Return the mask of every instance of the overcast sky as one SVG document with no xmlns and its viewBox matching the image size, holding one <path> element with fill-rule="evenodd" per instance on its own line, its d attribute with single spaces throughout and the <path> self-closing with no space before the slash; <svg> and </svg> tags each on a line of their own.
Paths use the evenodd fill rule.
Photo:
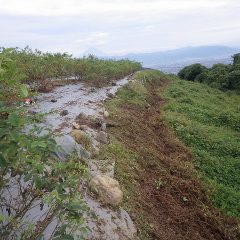
<svg viewBox="0 0 240 240">
<path fill-rule="evenodd" d="M 86 50 L 92 48 L 96 48 L 108 54 L 119 54 L 133 52 L 149 52 L 188 46 L 207 45 L 223 45 L 240 47 L 240 0 L 0 0 L 0 46 L 8 47 L 13 46 L 23 47 L 27 45 L 33 48 L 37 48 L 53 52 L 59 51 L 72 53 L 76 55 L 80 54 Z"/>
</svg>

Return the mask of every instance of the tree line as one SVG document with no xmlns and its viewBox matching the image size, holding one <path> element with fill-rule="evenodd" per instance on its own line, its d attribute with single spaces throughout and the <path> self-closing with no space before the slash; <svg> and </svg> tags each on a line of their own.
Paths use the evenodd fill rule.
<svg viewBox="0 0 240 240">
<path fill-rule="evenodd" d="M 215 64 L 210 68 L 208 68 L 199 63 L 194 64 L 184 67 L 180 72 L 179 70 L 178 76 L 182 79 L 204 83 L 208 84 L 212 87 L 218 88 L 222 90 L 235 90 L 239 91 L 240 89 L 240 53 L 236 53 L 238 54 L 233 55 L 233 63 L 228 65 L 219 63 L 220 64 Z"/>
</svg>

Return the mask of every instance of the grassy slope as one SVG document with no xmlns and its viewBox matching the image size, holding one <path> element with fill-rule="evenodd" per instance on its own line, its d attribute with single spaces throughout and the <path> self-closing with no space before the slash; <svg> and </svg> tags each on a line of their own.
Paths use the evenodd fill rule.
<svg viewBox="0 0 240 240">
<path fill-rule="evenodd" d="M 195 166 L 202 174 L 204 179 L 208 186 L 212 186 L 212 198 L 216 205 L 226 213 L 230 215 L 240 217 L 240 136 L 239 132 L 240 128 L 240 95 L 233 93 L 225 93 L 202 84 L 175 79 L 163 94 L 167 102 L 164 109 L 166 119 L 174 129 L 177 135 L 192 151 L 195 157 Z"/>
<path fill-rule="evenodd" d="M 111 136 L 111 144 L 102 149 L 100 155 L 101 159 L 114 159 L 116 163 L 116 177 L 120 182 L 124 192 L 124 206 L 130 213 L 138 227 L 140 239 L 194 239 L 198 240 L 203 239 L 238 239 L 239 235 L 235 220 L 222 216 L 209 202 L 198 178 L 198 174 L 193 168 L 191 153 L 176 137 L 166 124 L 167 120 L 175 128 L 178 136 L 184 140 L 183 136 L 190 136 L 194 129 L 198 129 L 197 133 L 203 133 L 204 123 L 208 125 L 211 120 L 202 118 L 196 123 L 198 114 L 202 113 L 200 102 L 194 108 L 195 114 L 189 109 L 188 114 L 194 118 L 195 122 L 188 120 L 184 113 L 180 114 L 176 113 L 178 108 L 200 101 L 206 101 L 206 106 L 202 107 L 210 114 L 214 110 L 213 103 L 217 108 L 216 100 L 231 102 L 231 106 L 234 108 L 231 98 L 237 103 L 238 96 L 229 96 L 216 90 L 195 83 L 181 82 L 176 79 L 171 85 L 166 88 L 166 76 L 156 71 L 145 71 L 139 73 L 134 77 L 138 80 L 119 90 L 117 97 L 106 103 L 106 107 L 110 113 L 110 122 L 116 125 L 108 129 Z M 222 130 L 218 133 L 217 142 L 208 128 L 203 135 L 195 136 L 199 145 L 209 137 L 209 142 L 204 144 L 205 156 L 210 153 L 210 147 L 214 148 L 213 157 L 217 151 L 219 142 L 223 142 L 221 138 Z M 214 122 L 212 129 L 221 129 L 222 121 L 228 121 L 231 128 L 224 131 L 230 139 L 234 136 L 236 141 L 237 117 L 237 112 L 233 118 L 219 117 Z M 220 148 L 220 154 L 239 151 L 236 149 L 238 142 L 233 140 L 231 144 L 229 139 L 224 149 Z M 164 117 L 162 107 L 164 102 L 161 97 L 163 88 L 166 89 L 165 94 L 167 100 Z M 237 180 L 236 174 L 230 174 L 230 178 L 234 178 L 233 185 Z M 192 145 L 185 141 L 188 146 L 196 153 Z M 211 95 L 217 93 L 211 99 L 207 100 L 207 96 Z M 231 187 L 235 195 L 231 195 L 236 197 L 237 191 Z M 198 166 L 205 162 L 197 160 Z M 236 208 L 236 198 L 232 204 Z M 186 126 L 184 131 L 179 131 L 182 127 Z M 182 100 L 175 101 L 180 95 Z M 231 163 L 235 161 L 231 154 Z M 231 215 L 237 215 L 235 210 Z M 184 108 L 186 113 L 189 106 Z M 236 173 L 237 167 L 232 170 Z M 228 166 L 227 161 L 222 162 Z M 225 169 L 220 163 L 219 167 Z M 196 145 L 196 149 L 202 152 Z M 205 167 L 209 165 L 207 161 Z M 203 173 L 204 168 L 200 169 Z M 226 181 L 230 180 L 225 177 Z"/>
</svg>

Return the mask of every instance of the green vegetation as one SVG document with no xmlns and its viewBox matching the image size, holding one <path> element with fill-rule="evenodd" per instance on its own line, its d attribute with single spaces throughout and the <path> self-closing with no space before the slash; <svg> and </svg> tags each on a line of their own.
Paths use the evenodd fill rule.
<svg viewBox="0 0 240 240">
<path fill-rule="evenodd" d="M 201 84 L 180 80 L 174 76 L 168 76 L 158 71 L 148 70 L 135 73 L 133 81 L 119 90 L 116 97 L 104 103 L 111 116 L 108 120 L 111 126 L 108 131 L 111 137 L 111 143 L 100 150 L 100 159 L 116 160 L 115 174 L 124 192 L 124 201 L 123 205 L 134 219 L 135 224 L 138 228 L 138 237 L 143 240 L 156 239 L 238 239 L 239 230 L 237 226 L 237 221 L 219 212 L 213 205 L 208 195 L 212 197 L 213 201 L 229 215 L 238 216 L 239 182 L 238 176 L 239 170 L 237 163 L 239 152 L 239 136 L 237 135 L 239 114 L 239 109 L 236 109 L 236 105 L 239 100 L 239 96 L 232 93 L 224 93 Z M 178 136 L 189 148 L 182 144 L 170 128 L 169 123 L 176 132 Z M 166 86 L 170 78 L 175 78 L 170 86 Z M 200 180 L 203 175 L 205 181 Z M 190 153 L 189 147 L 194 153 Z M 194 169 L 194 163 L 198 170 Z M 203 183 L 207 183 L 205 189 Z M 166 108 L 162 107 L 165 102 Z M 224 107 L 226 112 L 221 111 Z"/>
<path fill-rule="evenodd" d="M 14 60 L 19 73 L 21 76 L 23 81 L 28 83 L 37 82 L 42 85 L 45 80 L 52 80 L 55 78 L 71 78 L 73 77 L 79 80 L 84 81 L 97 86 L 100 86 L 108 84 L 113 80 L 119 79 L 140 69 L 141 65 L 139 63 L 127 60 L 109 60 L 99 59 L 91 55 L 81 58 L 74 58 L 70 55 L 65 53 L 61 54 L 62 53 L 44 53 L 38 50 L 34 51 L 27 47 L 24 49 L 17 48 L 13 49 L 8 49 L 0 48 L 0 52 L 9 58 Z"/>
<path fill-rule="evenodd" d="M 1 239 L 41 239 L 44 230 L 53 219 L 57 217 L 59 221 L 50 239 L 73 239 L 73 233 L 76 239 L 83 239 L 87 231 L 83 216 L 88 210 L 79 191 L 80 179 L 84 179 L 86 175 L 86 168 L 75 155 L 71 156 L 66 163 L 58 160 L 53 153 L 59 150 L 50 129 L 42 127 L 38 124 L 41 119 L 41 115 L 29 113 L 22 105 L 23 98 L 29 97 L 29 88 L 24 84 L 35 85 L 40 89 L 53 84 L 56 78 L 73 78 L 97 86 L 106 85 L 135 71 L 140 68 L 140 64 L 127 60 L 105 60 L 96 58 L 92 56 L 81 58 L 73 58 L 67 54 L 58 54 L 43 53 L 37 50 L 34 51 L 28 48 L 22 49 L 8 49 L 0 48 L 0 55 L 0 176 L 0 206 L 1 210 L 0 219 L 0 231 Z M 24 216 L 33 206 L 44 213 L 40 221 L 35 222 L 26 220 Z M 83 145 L 88 149 L 91 144 L 90 138 L 85 136 Z"/>
<path fill-rule="evenodd" d="M 79 159 L 73 156 L 66 162 L 61 162 L 53 156 L 53 152 L 57 150 L 58 146 L 53 138 L 50 130 L 37 125 L 38 116 L 29 115 L 27 110 L 21 107 L 22 98 L 28 96 L 28 90 L 26 86 L 21 83 L 22 77 L 16 63 L 8 57 L 9 51 L 0 54 L 0 139 L 0 206 L 1 210 L 0 219 L 0 231 L 1 239 L 41 239 L 42 233 L 49 223 L 57 216 L 59 220 L 59 224 L 56 228 L 53 235 L 54 239 L 72 239 L 71 233 L 78 231 L 81 240 L 87 230 L 84 224 L 83 214 L 87 210 L 79 191 L 80 177 L 84 177 L 86 170 L 84 166 L 80 163 Z M 41 212 L 44 208 L 45 214 L 41 217 L 41 221 L 34 222 L 30 219 L 26 220 L 24 216 L 33 206 Z"/>
<path fill-rule="evenodd" d="M 218 88 L 222 90 L 235 90 L 240 91 L 240 54 L 235 54 L 233 57 L 233 63 L 232 65 L 216 64 L 211 67 L 212 68 L 207 68 L 204 66 L 198 63 L 199 64 L 193 64 L 182 69 L 178 74 L 178 76 L 182 79 L 183 79 L 191 81 L 195 81 L 208 84 L 212 87 Z"/>
<path fill-rule="evenodd" d="M 194 83 L 186 81 L 182 81 L 177 78 L 171 77 L 174 78 L 171 84 L 167 89 L 164 95 L 167 103 L 164 109 L 166 119 L 174 129 L 177 135 L 192 151 L 195 157 L 195 166 L 201 172 L 207 187 L 212 190 L 211 195 L 213 202 L 225 213 L 232 216 L 240 217 L 240 160 L 240 137 L 239 133 L 240 129 L 240 96 L 233 92 L 226 93 L 199 83 Z"/>
</svg>

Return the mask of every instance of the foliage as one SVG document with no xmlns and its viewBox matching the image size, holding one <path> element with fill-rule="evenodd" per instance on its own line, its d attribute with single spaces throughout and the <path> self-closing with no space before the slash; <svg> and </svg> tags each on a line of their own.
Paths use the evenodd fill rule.
<svg viewBox="0 0 240 240">
<path fill-rule="evenodd" d="M 240 58 L 240 54 L 235 54 L 233 57 L 233 64 L 231 65 L 219 64 L 214 64 L 211 68 L 207 68 L 204 66 L 200 64 L 195 64 L 188 66 L 184 67 L 178 74 L 178 76 L 182 79 L 188 80 L 191 81 L 196 81 L 208 84 L 212 87 L 218 88 L 222 90 L 235 90 L 239 91 L 240 89 Z"/>
<path fill-rule="evenodd" d="M 0 216 L 0 231 L 1 239 L 36 239 L 42 236 L 43 231 L 54 218 L 58 223 L 52 237 L 54 239 L 73 239 L 69 236 L 77 231 L 80 239 L 87 229 L 84 225 L 83 215 L 86 211 L 86 207 L 79 192 L 80 177 L 83 177 L 86 171 L 84 166 L 80 163 L 78 158 L 73 157 L 66 162 L 62 162 L 55 158 L 52 153 L 58 148 L 50 130 L 40 126 L 35 123 L 35 119 L 21 106 L 22 98 L 28 96 L 28 91 L 25 85 L 20 82 L 21 78 L 17 64 L 8 56 L 12 54 L 12 50 L 4 50 L 0 55 L 0 79 L 1 83 L 0 94 L 1 98 L 0 107 L 0 139 L 1 143 L 0 148 L 0 205 L 1 209 Z M 43 216 L 39 221 L 34 220 L 36 212 Z"/>
<path fill-rule="evenodd" d="M 238 239 L 238 233 L 236 221 L 221 214 L 211 204 L 199 180 L 197 171 L 193 169 L 192 154 L 176 137 L 164 121 L 162 107 L 163 100 L 160 95 L 163 88 L 158 86 L 166 86 L 166 78 L 170 78 L 162 73 L 148 70 L 135 73 L 133 81 L 118 91 L 116 97 L 105 103 L 106 108 L 110 113 L 110 121 L 114 125 L 108 130 L 111 137 L 111 144 L 104 146 L 100 151 L 100 158 L 115 160 L 116 164 L 115 171 L 116 177 L 120 183 L 125 196 L 123 205 L 134 218 L 134 222 L 138 228 L 138 239 L 155 239 L 163 236 L 167 239 L 174 239 L 178 238 L 185 239 Z M 185 97 L 185 91 L 189 91 L 190 82 L 175 80 L 180 83 L 185 83 L 183 91 L 173 88 L 175 84 L 171 86 L 172 92 L 171 100 L 175 98 L 187 105 L 195 103 L 195 98 Z M 156 80 L 155 93 L 151 87 L 151 79 L 155 74 L 159 76 Z M 238 126 L 235 120 L 231 121 L 229 116 L 227 120 L 234 130 Z M 221 126 L 225 118 L 220 116 L 220 121 L 215 124 Z M 236 194 L 233 198 L 233 204 L 237 202 Z M 192 94 L 197 93 L 197 89 L 191 89 Z M 188 127 L 194 130 L 195 126 L 192 125 Z M 236 233 L 232 233 L 233 228 L 236 229 Z M 222 195 L 227 195 L 222 190 Z"/>
<path fill-rule="evenodd" d="M 197 76 L 201 74 L 205 71 L 206 71 L 207 68 L 204 66 L 198 63 L 197 64 L 193 64 L 182 69 L 178 74 L 180 78 L 192 81 L 194 81 L 194 80 Z"/>
<path fill-rule="evenodd" d="M 140 69 L 141 65 L 137 62 L 126 60 L 110 60 L 99 59 L 91 55 L 81 58 L 74 58 L 70 55 L 66 53 L 44 53 L 38 50 L 33 50 L 28 47 L 24 48 L 25 49 L 16 48 L 9 51 L 3 48 L 0 49 L 0 53 L 4 53 L 8 57 L 13 59 L 19 72 L 23 78 L 24 82 L 30 83 L 37 82 L 41 85 L 46 80 L 53 80 L 57 78 L 76 78 L 76 79 L 88 82 L 97 86 L 101 86 L 110 83 L 110 81 L 122 78 Z"/>
<path fill-rule="evenodd" d="M 239 165 L 240 159 L 240 140 L 239 136 L 240 126 L 240 110 L 239 106 L 240 98 L 236 93 L 232 92 L 225 93 L 216 89 L 207 86 L 202 84 L 184 81 L 175 78 L 173 82 L 164 95 L 168 101 L 165 107 L 165 118 L 174 129 L 178 137 L 183 140 L 186 145 L 191 149 L 195 156 L 195 166 L 202 174 L 203 178 L 208 185 L 207 188 L 212 188 L 211 196 L 215 204 L 224 212 L 232 216 L 240 217 L 240 207 L 239 203 L 240 195 L 240 183 L 239 179 L 240 171 Z M 223 66 L 214 66 L 215 69 Z"/>
<path fill-rule="evenodd" d="M 236 53 L 238 54 L 234 54 L 233 57 L 233 65 L 236 66 L 238 64 L 240 64 L 240 53 Z"/>
</svg>

